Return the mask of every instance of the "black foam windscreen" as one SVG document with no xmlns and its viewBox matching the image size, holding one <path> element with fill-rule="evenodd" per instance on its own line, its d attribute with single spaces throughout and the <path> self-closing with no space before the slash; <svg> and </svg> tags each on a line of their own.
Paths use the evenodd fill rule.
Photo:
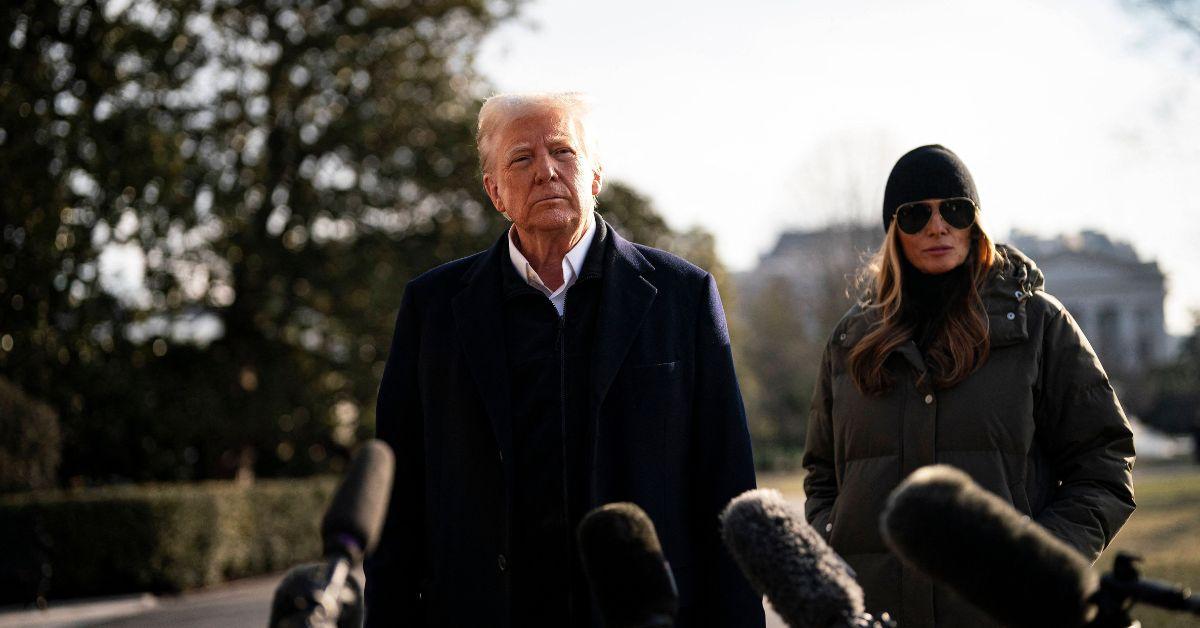
<svg viewBox="0 0 1200 628">
<path fill-rule="evenodd" d="M 612 503 L 594 509 L 583 518 L 578 527 L 579 546 L 584 569 L 606 628 L 643 628 L 672 626 L 678 610 L 678 596 L 672 573 L 664 555 L 653 523 L 641 508 L 631 503 Z"/>
<path fill-rule="evenodd" d="M 1084 557 L 999 497 L 977 486 L 966 473 L 944 464 L 919 468 L 894 490 L 881 517 L 881 529 L 885 542 L 902 560 L 946 586 L 1005 625 L 1021 627 L 1047 626 L 1064 627 L 1083 626 L 1096 612 L 1088 600 L 1098 588 L 1098 580 Z"/>
<path fill-rule="evenodd" d="M 373 551 L 379 540 L 390 496 L 394 470 L 394 456 L 389 446 L 380 440 L 372 439 L 362 445 L 353 460 L 350 470 L 335 493 L 322 522 L 321 531 L 326 555 L 343 552 L 356 563 Z"/>
<path fill-rule="evenodd" d="M 746 492 L 732 500 L 721 515 L 722 538 L 738 565 L 756 591 L 766 596 L 772 607 L 791 628 L 829 628 L 855 625 L 865 612 L 863 591 L 856 581 L 852 570 L 806 521 L 802 513 L 783 498 L 779 492 L 771 489 L 757 489 Z"/>
</svg>

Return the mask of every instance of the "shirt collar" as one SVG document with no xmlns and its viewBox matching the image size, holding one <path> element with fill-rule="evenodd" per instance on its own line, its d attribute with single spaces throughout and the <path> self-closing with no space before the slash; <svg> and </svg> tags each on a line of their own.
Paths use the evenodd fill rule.
<svg viewBox="0 0 1200 628">
<path fill-rule="evenodd" d="M 549 296 L 555 296 L 568 289 L 578 278 L 596 232 L 596 220 L 593 215 L 589 220 L 589 225 L 582 237 L 565 255 L 562 262 L 564 282 L 558 290 L 552 292 L 544 284 L 532 266 L 514 243 L 513 230 L 516 226 L 511 226 L 507 236 L 510 259 L 519 276 L 529 284 Z"/>
</svg>

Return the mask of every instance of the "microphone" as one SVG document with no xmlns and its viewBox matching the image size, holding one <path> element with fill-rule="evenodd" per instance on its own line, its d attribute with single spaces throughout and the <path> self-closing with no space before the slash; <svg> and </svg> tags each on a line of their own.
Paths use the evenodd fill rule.
<svg viewBox="0 0 1200 628">
<path fill-rule="evenodd" d="M 580 522 L 577 532 L 583 567 L 606 628 L 672 628 L 678 611 L 678 594 L 670 567 L 664 556 L 653 523 L 643 510 L 633 503 L 622 502 L 604 505 L 589 512 Z"/>
<path fill-rule="evenodd" d="M 1007 626 L 1083 626 L 1095 617 L 1097 610 L 1090 600 L 1100 585 L 1086 558 L 995 495 L 977 486 L 966 473 L 947 465 L 933 465 L 916 470 L 893 491 L 881 517 L 881 531 L 885 542 L 901 559 L 944 585 Z"/>
<path fill-rule="evenodd" d="M 1142 558 L 1123 552 L 1117 552 L 1112 571 L 1101 578 L 1100 592 L 1094 599 L 1100 609 L 1097 619 L 1090 624 L 1088 628 L 1123 628 L 1134 625 L 1128 611 L 1136 603 L 1146 604 L 1169 610 L 1189 613 L 1200 618 L 1200 595 L 1193 595 L 1190 589 L 1181 585 L 1142 579 L 1137 564 Z"/>
<path fill-rule="evenodd" d="M 875 622 L 891 623 L 886 614 L 877 621 L 865 613 L 864 594 L 848 564 L 830 548 L 799 512 L 775 489 L 756 489 L 744 493 L 731 501 L 720 516 L 724 543 L 755 590 L 767 597 L 774 609 L 791 628 L 836 628 L 871 625 Z"/>
<path fill-rule="evenodd" d="M 364 443 L 354 458 L 351 468 L 335 493 L 322 521 L 321 529 L 326 562 L 302 565 L 289 571 L 275 591 L 269 625 L 274 628 L 306 627 L 337 628 L 361 627 L 363 620 L 363 596 L 360 584 L 349 575 L 378 544 L 390 496 L 394 467 L 394 458 L 391 449 L 381 441 L 373 439 Z"/>
<path fill-rule="evenodd" d="M 343 555 L 356 565 L 377 546 L 382 529 L 390 496 L 394 470 L 394 458 L 390 447 L 382 441 L 373 439 L 366 442 L 357 453 L 346 477 L 336 492 L 322 521 L 321 530 L 326 556 Z"/>
</svg>

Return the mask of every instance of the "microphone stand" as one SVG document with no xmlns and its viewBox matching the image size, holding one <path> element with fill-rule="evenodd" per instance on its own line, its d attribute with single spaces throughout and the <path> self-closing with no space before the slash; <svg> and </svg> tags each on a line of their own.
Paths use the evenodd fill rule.
<svg viewBox="0 0 1200 628">
<path fill-rule="evenodd" d="M 349 575 L 376 546 L 383 527 L 394 469 L 394 455 L 386 443 L 372 439 L 364 444 L 354 458 L 350 471 L 336 491 L 321 523 L 325 562 L 302 565 L 289 571 L 277 588 L 272 603 L 269 628 L 362 628 L 365 615 L 365 601 L 361 583 Z"/>
<path fill-rule="evenodd" d="M 1099 608 L 1096 619 L 1088 624 L 1088 628 L 1140 628 L 1141 623 L 1132 619 L 1129 611 L 1136 602 L 1169 610 L 1187 612 L 1200 617 L 1200 596 L 1191 595 L 1190 588 L 1142 579 L 1136 564 L 1143 559 L 1135 555 L 1119 552 L 1115 558 L 1113 570 L 1101 578 L 1101 586 L 1092 598 Z"/>
<path fill-rule="evenodd" d="M 269 626 L 273 628 L 357 628 L 362 626 L 364 617 L 364 597 L 359 582 L 350 576 L 354 561 L 350 554 L 337 552 L 328 557 L 327 563 L 315 563 L 296 567 L 287 574 L 275 592 Z"/>
</svg>

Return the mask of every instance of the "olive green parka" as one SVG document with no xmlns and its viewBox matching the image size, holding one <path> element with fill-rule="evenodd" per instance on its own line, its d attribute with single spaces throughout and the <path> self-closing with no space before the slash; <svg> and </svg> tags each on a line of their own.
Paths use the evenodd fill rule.
<svg viewBox="0 0 1200 628">
<path fill-rule="evenodd" d="M 954 465 L 1094 562 L 1135 508 L 1131 474 L 1135 453 L 1129 423 L 1101 365 L 1078 326 L 1060 302 L 1043 291 L 1044 278 L 1033 262 L 1013 248 L 999 245 L 1000 258 L 981 294 L 988 314 L 991 353 L 981 367 L 957 385 L 940 391 L 916 383 L 925 366 L 917 346 L 911 341 L 888 356 L 886 364 L 896 384 L 880 397 L 860 394 L 848 371 L 848 354 L 878 320 L 878 311 L 856 305 L 840 320 L 827 345 L 812 403 L 804 458 L 807 519 L 854 568 L 871 612 L 889 611 L 903 627 L 996 625 L 974 607 L 900 562 L 883 544 L 878 519 L 890 492 L 916 468 L 936 463 Z"/>
</svg>

